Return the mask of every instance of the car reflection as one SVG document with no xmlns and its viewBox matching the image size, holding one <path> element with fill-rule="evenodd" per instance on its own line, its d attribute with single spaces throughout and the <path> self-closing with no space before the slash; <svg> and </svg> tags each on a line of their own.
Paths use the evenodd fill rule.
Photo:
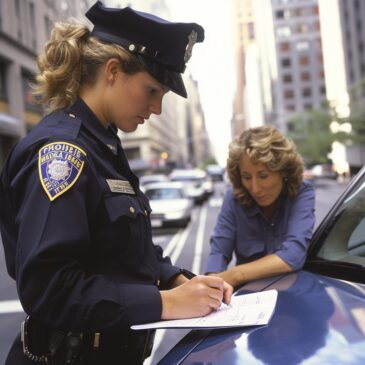
<svg viewBox="0 0 365 365">
<path fill-rule="evenodd" d="M 210 332 L 208 336 L 203 334 L 200 343 L 192 349 L 189 355 L 181 364 L 187 365 L 208 364 L 256 364 L 279 365 L 296 365 L 311 357 L 321 348 L 325 345 L 329 330 L 329 321 L 334 312 L 334 305 L 326 290 L 326 286 L 313 274 L 306 272 L 301 272 L 297 274 L 292 274 L 282 281 L 281 288 L 278 284 L 279 293 L 275 312 L 268 326 L 249 327 L 232 330 L 215 330 Z M 246 294 L 253 291 L 242 289 L 236 295 Z M 166 357 L 160 365 L 166 364 L 174 359 Z M 199 336 L 198 332 L 195 336 Z"/>
</svg>

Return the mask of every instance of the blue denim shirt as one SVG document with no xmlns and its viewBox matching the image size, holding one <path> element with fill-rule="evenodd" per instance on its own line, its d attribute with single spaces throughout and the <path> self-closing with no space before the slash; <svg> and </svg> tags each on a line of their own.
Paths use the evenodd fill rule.
<svg viewBox="0 0 365 365">
<path fill-rule="evenodd" d="M 286 196 L 280 196 L 274 214 L 270 220 L 265 217 L 257 204 L 251 207 L 245 207 L 234 197 L 232 186 L 227 190 L 217 222 L 211 237 L 211 248 L 206 272 L 220 272 L 226 270 L 234 252 L 237 259 L 237 265 L 252 261 L 270 254 L 276 254 L 294 270 L 300 269 L 304 264 L 315 221 L 314 209 L 315 199 L 315 192 L 313 184 L 307 181 L 303 181 L 298 195 L 293 199 Z"/>
</svg>

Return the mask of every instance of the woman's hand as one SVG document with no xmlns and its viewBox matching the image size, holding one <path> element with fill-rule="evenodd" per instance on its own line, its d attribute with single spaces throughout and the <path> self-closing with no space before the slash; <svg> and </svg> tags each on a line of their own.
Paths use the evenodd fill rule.
<svg viewBox="0 0 365 365">
<path fill-rule="evenodd" d="M 217 273 L 210 273 L 207 275 L 212 276 L 219 277 L 221 278 L 234 287 L 237 287 L 251 281 L 281 274 L 291 272 L 292 270 L 288 264 L 275 254 L 270 254 L 254 261 L 236 266 L 229 269 L 225 271 Z"/>
<path fill-rule="evenodd" d="M 233 287 L 235 287 L 241 284 L 239 277 L 237 274 L 237 267 L 233 267 L 225 271 L 217 273 L 209 273 L 208 275 L 222 278 L 224 281 Z"/>
<path fill-rule="evenodd" d="M 190 280 L 171 290 L 161 291 L 162 305 L 162 319 L 177 319 L 198 317 L 207 315 L 220 307 L 222 300 L 229 305 L 233 291 L 233 288 L 218 277 L 196 276 Z"/>
</svg>

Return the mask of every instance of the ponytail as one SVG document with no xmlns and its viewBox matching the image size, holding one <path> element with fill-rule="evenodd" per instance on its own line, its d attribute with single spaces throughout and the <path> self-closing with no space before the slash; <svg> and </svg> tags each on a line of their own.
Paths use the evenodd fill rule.
<svg viewBox="0 0 365 365">
<path fill-rule="evenodd" d="M 137 58 L 121 47 L 115 44 L 107 44 L 90 35 L 90 31 L 86 25 L 71 23 L 56 23 L 52 31 L 50 40 L 45 45 L 43 53 L 39 56 L 37 61 L 39 72 L 36 76 L 36 82 L 33 86 L 33 93 L 38 101 L 45 105 L 47 112 L 51 112 L 66 108 L 72 105 L 76 100 L 82 85 L 85 84 L 93 85 L 96 81 L 99 69 L 107 60 L 114 57 L 119 59 L 123 71 L 129 74 L 135 73 L 143 69 Z"/>
</svg>

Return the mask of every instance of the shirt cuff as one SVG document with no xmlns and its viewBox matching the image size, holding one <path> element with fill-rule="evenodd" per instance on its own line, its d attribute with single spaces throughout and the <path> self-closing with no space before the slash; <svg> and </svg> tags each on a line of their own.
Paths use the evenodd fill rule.
<svg viewBox="0 0 365 365">
<path fill-rule="evenodd" d="M 135 284 L 133 285 L 123 285 L 123 289 L 122 293 L 123 297 L 123 301 L 125 304 L 125 318 L 127 318 L 130 325 L 152 322 L 161 320 L 162 310 L 162 302 L 161 295 L 156 285 L 141 285 Z"/>
</svg>

